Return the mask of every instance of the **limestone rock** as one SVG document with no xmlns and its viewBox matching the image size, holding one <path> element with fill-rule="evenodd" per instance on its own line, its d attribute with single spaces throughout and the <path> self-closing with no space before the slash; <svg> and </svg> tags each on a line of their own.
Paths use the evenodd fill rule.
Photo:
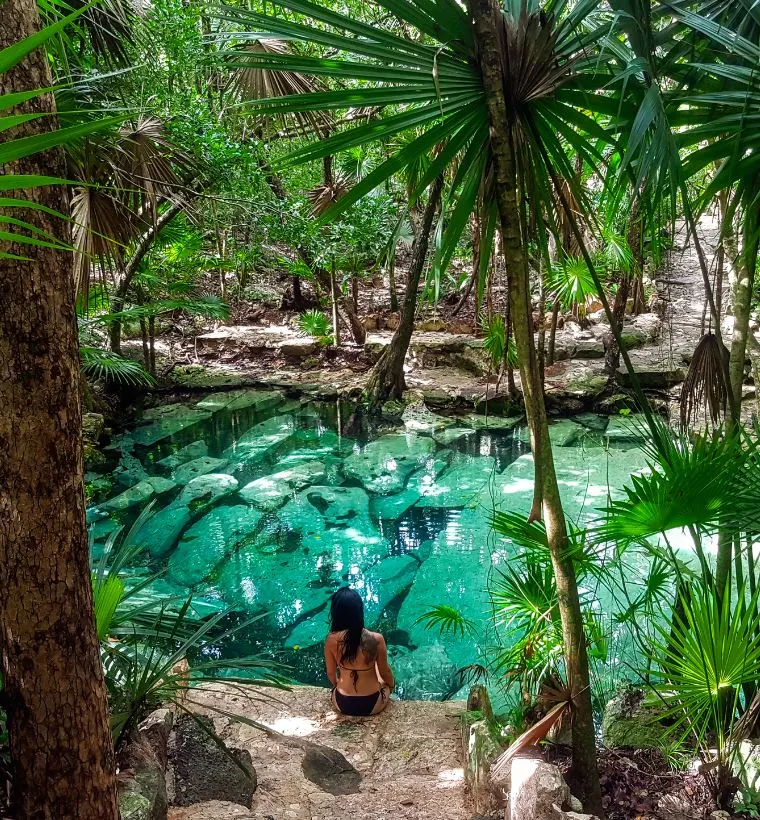
<svg viewBox="0 0 760 820">
<path fill-rule="evenodd" d="M 468 427 L 449 427 L 444 429 L 434 431 L 432 437 L 440 446 L 447 446 L 463 438 L 474 434 L 475 430 Z"/>
<path fill-rule="evenodd" d="M 167 766 L 168 750 L 168 740 L 173 721 L 172 713 L 166 708 L 150 715 L 131 736 L 127 744 L 120 754 L 120 767 L 130 773 L 130 778 L 120 781 L 119 790 L 119 803 L 122 820 L 127 817 L 133 820 L 165 820 L 167 815 L 168 799 L 165 775 Z"/>
<path fill-rule="evenodd" d="M 101 505 L 101 509 L 105 510 L 122 511 L 138 506 L 143 506 L 155 496 L 164 494 L 174 489 L 176 485 L 173 481 L 155 476 L 150 476 L 124 492 L 110 499 Z"/>
<path fill-rule="evenodd" d="M 169 762 L 173 778 L 173 803 L 178 806 L 186 806 L 212 800 L 228 801 L 251 808 L 254 793 L 257 783 L 250 753 L 244 750 L 225 747 L 224 742 L 209 735 L 214 732 L 213 722 L 208 717 L 182 714 L 176 721 L 169 746 Z"/>
<path fill-rule="evenodd" d="M 576 444 L 585 434 L 585 428 L 579 423 L 570 419 L 560 419 L 549 423 L 549 434 L 552 445 L 558 447 L 567 447 Z M 526 444 L 530 444 L 530 434 L 527 426 L 520 428 L 518 435 L 519 440 Z"/>
<path fill-rule="evenodd" d="M 569 803 L 570 791 L 558 767 L 544 762 L 539 759 L 518 757 L 513 759 L 511 767 L 510 816 L 511 820 L 557 820 L 555 806 L 561 808 Z"/>
<path fill-rule="evenodd" d="M 161 558 L 170 552 L 191 520 L 191 513 L 189 507 L 183 504 L 175 503 L 159 511 L 150 517 L 140 528 L 135 535 L 135 543 L 143 549 L 147 549 L 153 558 Z"/>
<path fill-rule="evenodd" d="M 605 745 L 613 748 L 630 747 L 637 749 L 661 748 L 665 729 L 660 719 L 663 710 L 655 705 L 650 705 L 645 702 L 645 691 L 631 687 L 623 690 L 607 703 L 602 720 L 602 738 Z"/>
<path fill-rule="evenodd" d="M 478 456 L 476 457 L 463 457 L 452 462 L 451 466 L 432 484 L 423 488 L 418 506 L 439 508 L 450 507 L 461 507 L 474 504 L 480 492 L 496 472 L 495 460 L 489 456 Z"/>
<path fill-rule="evenodd" d="M 451 660 L 444 646 L 439 643 L 432 643 L 409 652 L 392 656 L 390 662 L 397 683 L 398 695 L 406 699 L 421 700 L 443 700 L 457 688 L 457 669 Z"/>
<path fill-rule="evenodd" d="M 185 485 L 195 478 L 211 473 L 220 474 L 227 463 L 222 459 L 213 458 L 208 456 L 202 456 L 177 467 L 172 472 L 172 477 L 179 485 Z"/>
<path fill-rule="evenodd" d="M 135 443 L 145 446 L 149 446 L 161 441 L 210 418 L 212 414 L 204 410 L 180 404 L 171 404 L 149 409 L 143 412 L 143 419 L 145 423 L 135 429 L 132 434 Z"/>
<path fill-rule="evenodd" d="M 233 473 L 254 467 L 291 437 L 295 431 L 295 424 L 292 415 L 279 415 L 257 424 L 250 428 L 222 453 L 222 457 L 229 462 Z"/>
<path fill-rule="evenodd" d="M 292 496 L 294 491 L 298 491 L 311 484 L 320 484 L 325 480 L 327 473 L 324 464 L 318 461 L 307 461 L 298 463 L 289 468 L 270 475 L 256 479 L 241 489 L 239 494 L 246 501 L 264 510 L 273 510 L 279 508 Z"/>
<path fill-rule="evenodd" d="M 664 389 L 683 382 L 686 374 L 683 368 L 673 367 L 666 363 L 662 364 L 653 363 L 649 365 L 635 365 L 634 368 L 641 387 L 645 389 Z M 618 383 L 625 387 L 630 387 L 632 383 L 628 371 L 623 367 L 619 367 L 616 374 Z"/>
<path fill-rule="evenodd" d="M 287 358 L 297 360 L 306 358 L 315 354 L 319 349 L 319 344 L 316 340 L 309 338 L 296 338 L 298 339 L 287 340 L 283 341 L 280 346 L 280 353 Z"/>
<path fill-rule="evenodd" d="M 370 567 L 361 581 L 356 586 L 364 601 L 365 615 L 365 622 L 370 627 L 376 623 L 386 606 L 397 596 L 412 585 L 420 564 L 416 559 L 408 555 L 397 555 L 385 559 Z"/>
<path fill-rule="evenodd" d="M 648 428 L 644 414 L 636 413 L 629 413 L 631 414 L 611 417 L 605 432 L 605 437 L 612 443 L 639 443 L 645 441 L 648 436 Z"/>
<path fill-rule="evenodd" d="M 207 507 L 222 498 L 233 493 L 238 489 L 239 483 L 236 478 L 225 473 L 210 473 L 191 479 L 183 489 L 176 502 L 195 508 L 202 506 Z"/>
</svg>

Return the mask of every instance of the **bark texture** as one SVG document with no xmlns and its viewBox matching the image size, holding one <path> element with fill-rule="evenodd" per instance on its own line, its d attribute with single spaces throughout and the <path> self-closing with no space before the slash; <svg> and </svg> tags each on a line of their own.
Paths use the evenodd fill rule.
<svg viewBox="0 0 760 820">
<path fill-rule="evenodd" d="M 85 517 L 79 395 L 79 368 L 72 255 L 51 250 L 4 244 L 3 249 L 26 254 L 28 261 L 0 260 L 0 544 L 0 654 L 14 778 L 12 815 L 20 820 L 117 820 L 114 760 L 107 703 L 94 620 Z M 0 7 L 0 49 L 40 29 L 35 0 L 6 0 Z M 45 51 L 39 49 L 0 78 L 0 91 L 6 93 L 53 85 Z M 65 159 L 57 149 L 7 166 L 2 171 L 66 177 Z M 52 115 L 21 125 L 3 137 L 20 137 L 55 126 L 54 100 L 49 94 L 21 106 L 12 113 L 43 111 Z M 22 193 L 26 198 L 63 212 L 69 207 L 63 188 L 37 188 Z M 28 210 L 20 217 L 68 241 L 68 225 L 39 211 Z"/>
<path fill-rule="evenodd" d="M 562 623 L 568 682 L 573 709 L 572 716 L 573 758 L 570 777 L 586 810 L 603 816 L 597 764 L 587 649 L 573 558 L 568 553 L 567 528 L 557 482 L 550 441 L 539 366 L 533 337 L 531 304 L 525 239 L 521 230 L 521 208 L 518 198 L 512 127 L 505 97 L 504 67 L 502 56 L 503 40 L 501 14 L 495 0 L 469 0 L 490 120 L 490 139 L 495 171 L 495 186 L 502 232 L 504 255 L 510 292 L 510 310 L 520 367 L 521 381 L 534 456 L 536 486 L 542 496 L 534 497 L 533 516 L 543 513 L 554 572 Z M 517 110 L 513 100 L 509 110 Z"/>
<path fill-rule="evenodd" d="M 401 398 L 405 387 L 403 365 L 413 332 L 417 303 L 418 289 L 427 255 L 434 217 L 440 203 L 443 184 L 443 179 L 439 176 L 431 185 L 429 196 L 413 246 L 412 255 L 399 324 L 390 342 L 381 355 L 370 375 L 366 391 L 370 409 L 376 409 L 391 398 Z"/>
</svg>

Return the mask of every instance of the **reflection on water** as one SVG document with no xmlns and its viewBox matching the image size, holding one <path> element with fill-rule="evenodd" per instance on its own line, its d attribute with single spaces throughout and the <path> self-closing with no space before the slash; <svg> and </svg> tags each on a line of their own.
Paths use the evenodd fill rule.
<svg viewBox="0 0 760 820">
<path fill-rule="evenodd" d="M 533 467 L 524 428 L 498 419 L 488 428 L 483 417 L 444 418 L 432 415 L 361 440 L 342 435 L 337 420 L 349 414 L 335 404 L 308 404 L 272 392 L 243 390 L 212 394 L 194 403 L 147 410 L 138 424 L 111 442 L 104 470 L 112 485 L 104 488 L 103 477 L 88 475 L 95 493 L 88 512 L 97 556 L 115 527 L 132 525 L 149 502 L 155 513 L 135 535 L 145 549 L 129 572 L 136 579 L 162 569 L 165 577 L 148 585 L 146 593 L 159 598 L 193 591 L 195 610 L 203 614 L 227 608 L 233 620 L 264 612 L 264 616 L 222 648 L 227 657 L 262 653 L 292 666 L 294 679 L 323 685 L 322 642 L 328 628 L 327 601 L 336 587 L 350 582 L 364 597 L 367 624 L 385 632 L 404 696 L 442 697 L 456 689 L 456 668 L 481 660 L 480 646 L 494 640 L 487 589 L 490 575 L 512 559 L 515 546 L 493 534 L 489 522 L 493 509 L 527 514 L 531 504 Z M 552 425 L 556 468 L 568 517 L 582 525 L 634 471 L 645 467 L 636 434 L 619 423 L 588 416 Z M 427 628 L 421 617 L 438 603 L 454 607 L 480 628 L 480 640 Z M 596 608 L 605 608 L 604 592 L 592 590 Z"/>
</svg>

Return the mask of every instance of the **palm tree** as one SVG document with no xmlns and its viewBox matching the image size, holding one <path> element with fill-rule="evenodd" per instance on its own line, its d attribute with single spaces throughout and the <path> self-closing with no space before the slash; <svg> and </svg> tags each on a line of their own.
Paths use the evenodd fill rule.
<svg viewBox="0 0 760 820">
<path fill-rule="evenodd" d="M 262 68 L 362 81 L 362 85 L 259 102 L 257 110 L 263 113 L 342 109 L 354 105 L 393 107 L 391 114 L 366 125 L 339 131 L 326 140 L 304 146 L 291 155 L 291 162 L 309 161 L 376 140 L 390 141 L 413 128 L 419 133 L 363 179 L 328 212 L 328 218 L 343 211 L 393 174 L 405 170 L 437 146 L 437 153 L 410 192 L 415 200 L 450 167 L 452 183 L 445 200 L 446 226 L 432 265 L 445 269 L 478 201 L 482 202 L 483 235 L 493 237 L 492 225 L 500 225 L 509 286 L 511 315 L 536 466 L 536 488 L 532 518 L 544 517 L 558 586 L 570 683 L 574 699 L 574 775 L 591 808 L 600 811 L 585 641 L 572 560 L 566 557 L 567 531 L 556 482 L 531 321 L 531 299 L 528 262 L 529 227 L 537 222 L 551 229 L 555 202 L 567 213 L 567 200 L 560 192 L 560 180 L 575 180 L 576 172 L 565 150 L 570 146 L 590 168 L 602 160 L 595 142 L 610 143 L 615 136 L 608 123 L 621 110 L 618 87 L 610 84 L 618 41 L 610 36 L 612 16 L 599 11 L 596 3 L 582 2 L 571 6 L 560 0 L 513 0 L 500 8 L 487 0 L 473 0 L 466 11 L 453 0 L 379 0 L 378 4 L 416 33 L 410 39 L 327 9 L 308 0 L 277 0 L 275 5 L 318 22 L 320 29 L 306 22 L 227 8 L 223 17 L 239 26 L 328 48 L 349 58 L 334 59 L 300 55 L 255 55 L 255 62 Z M 574 199 L 584 207 L 587 201 L 577 182 L 570 182 Z"/>
</svg>

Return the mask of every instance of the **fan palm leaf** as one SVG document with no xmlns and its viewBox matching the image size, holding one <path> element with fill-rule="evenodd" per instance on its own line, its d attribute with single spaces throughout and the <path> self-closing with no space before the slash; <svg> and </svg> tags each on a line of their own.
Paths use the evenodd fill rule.
<svg viewBox="0 0 760 820">
<path fill-rule="evenodd" d="M 281 53 L 256 55 L 256 66 L 267 71 L 297 71 L 307 75 L 336 78 L 351 86 L 310 94 L 299 93 L 256 102 L 257 113 L 275 115 L 307 111 L 339 111 L 354 107 L 379 106 L 386 114 L 371 123 L 342 129 L 326 139 L 303 146 L 290 155 L 288 163 L 306 162 L 376 141 L 384 141 L 391 154 L 322 215 L 324 219 L 333 219 L 392 175 L 407 172 L 416 183 L 409 186 L 410 203 L 419 197 L 431 180 L 450 168 L 452 180 L 447 206 L 448 216 L 433 265 L 439 271 L 447 266 L 491 171 L 487 108 L 474 47 L 473 26 L 465 9 L 450 0 L 379 0 L 379 7 L 424 35 L 415 41 L 306 0 L 276 0 L 275 6 L 294 15 L 285 17 L 226 7 L 220 15 L 232 26 L 331 50 L 338 58 Z M 575 179 L 566 147 L 580 153 L 590 167 L 595 167 L 602 157 L 587 138 L 590 133 L 600 141 L 613 142 L 615 134 L 608 123 L 621 112 L 620 102 L 592 92 L 608 82 L 608 58 L 593 46 L 607 36 L 611 16 L 597 13 L 596 4 L 585 2 L 570 6 L 559 0 L 549 0 L 541 9 L 537 4 L 507 3 L 502 14 L 502 33 L 510 83 L 508 93 L 511 109 L 518 124 L 521 178 L 531 181 L 525 199 L 534 209 L 552 208 L 551 179 L 544 162 L 552 163 L 561 177 Z M 420 171 L 420 160 L 438 147 L 437 157 Z M 584 194 L 574 182 L 576 199 L 583 200 Z M 487 259 L 491 248 L 482 249 Z"/>
</svg>

